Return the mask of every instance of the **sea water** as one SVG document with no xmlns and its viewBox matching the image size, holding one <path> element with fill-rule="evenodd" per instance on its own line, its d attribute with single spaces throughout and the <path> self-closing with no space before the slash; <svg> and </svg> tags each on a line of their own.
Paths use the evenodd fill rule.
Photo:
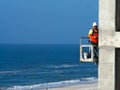
<svg viewBox="0 0 120 90">
<path fill-rule="evenodd" d="M 79 62 L 79 58 L 80 54 L 79 49 L 79 45 L 69 44 L 47 44 L 42 45 L 44 44 L 40 45 L 0 45 L 0 90 L 41 90 L 47 88 L 51 88 L 58 87 L 62 86 L 69 85 L 79 84 L 96 82 L 98 77 L 98 70 L 97 66 L 93 63 L 85 63 Z"/>
</svg>

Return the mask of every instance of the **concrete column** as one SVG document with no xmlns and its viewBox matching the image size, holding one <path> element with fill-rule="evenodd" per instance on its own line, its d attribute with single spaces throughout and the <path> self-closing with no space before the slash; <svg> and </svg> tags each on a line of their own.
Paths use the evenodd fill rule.
<svg viewBox="0 0 120 90">
<path fill-rule="evenodd" d="M 99 53 L 99 84 L 98 90 L 120 90 L 120 77 L 119 79 L 120 73 L 120 42 L 120 11 L 120 0 L 99 0 L 99 48 L 100 46 Z"/>
</svg>

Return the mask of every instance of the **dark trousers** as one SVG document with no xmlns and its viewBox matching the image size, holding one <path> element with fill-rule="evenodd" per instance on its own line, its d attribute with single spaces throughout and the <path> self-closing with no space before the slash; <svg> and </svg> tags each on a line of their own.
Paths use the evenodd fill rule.
<svg viewBox="0 0 120 90">
<path fill-rule="evenodd" d="M 94 53 L 94 57 L 98 58 L 98 43 L 95 43 L 91 42 L 91 43 L 93 46 Z"/>
<path fill-rule="evenodd" d="M 95 43 L 91 42 L 91 43 L 94 47 L 93 46 L 94 54 L 95 61 L 94 61 L 98 67 L 99 59 L 99 52 L 98 47 L 98 43 Z"/>
</svg>

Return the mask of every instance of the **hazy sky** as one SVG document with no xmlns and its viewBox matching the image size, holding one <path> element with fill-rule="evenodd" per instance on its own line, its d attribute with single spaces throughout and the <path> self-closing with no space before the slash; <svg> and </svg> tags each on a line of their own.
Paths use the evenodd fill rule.
<svg viewBox="0 0 120 90">
<path fill-rule="evenodd" d="M 92 25 L 93 20 L 94 21 L 98 21 L 98 0 L 0 0 L 0 43 L 15 44 L 62 44 L 79 44 L 79 38 L 82 36 L 87 36 L 87 34 Z"/>
</svg>

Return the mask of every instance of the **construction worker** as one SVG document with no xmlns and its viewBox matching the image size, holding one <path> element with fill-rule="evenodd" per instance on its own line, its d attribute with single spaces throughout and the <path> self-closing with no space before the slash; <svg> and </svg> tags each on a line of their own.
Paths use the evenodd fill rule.
<svg viewBox="0 0 120 90">
<path fill-rule="evenodd" d="M 97 61 L 94 62 L 98 64 L 98 26 L 96 22 L 93 22 L 92 29 L 89 30 L 88 37 L 90 38 L 90 42 L 93 46 L 94 52 L 94 58 L 97 58 Z"/>
<path fill-rule="evenodd" d="M 92 29 L 89 30 L 88 36 L 90 39 L 91 44 L 98 46 L 98 27 L 96 22 L 93 22 L 93 23 L 92 27 L 93 25 Z"/>
</svg>

